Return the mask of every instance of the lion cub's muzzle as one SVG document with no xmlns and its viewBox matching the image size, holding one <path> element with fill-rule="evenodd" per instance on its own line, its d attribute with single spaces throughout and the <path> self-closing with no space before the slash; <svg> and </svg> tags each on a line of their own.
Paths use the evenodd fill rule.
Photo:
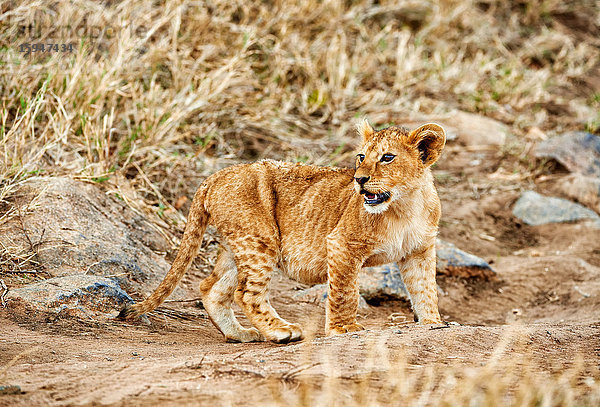
<svg viewBox="0 0 600 407">
<path fill-rule="evenodd" d="M 361 189 L 360 194 L 365 196 L 364 197 L 364 203 L 368 205 L 372 205 L 372 206 L 380 204 L 388 200 L 391 196 L 390 192 L 377 193 L 377 194 L 369 192 L 364 189 Z"/>
<path fill-rule="evenodd" d="M 359 185 L 360 189 L 360 194 L 364 196 L 364 201 L 366 205 L 374 206 L 382 203 L 388 200 L 391 196 L 390 192 L 374 193 L 367 191 L 364 186 L 371 178 L 370 176 L 364 176 L 362 177 L 355 177 L 355 182 Z"/>
</svg>

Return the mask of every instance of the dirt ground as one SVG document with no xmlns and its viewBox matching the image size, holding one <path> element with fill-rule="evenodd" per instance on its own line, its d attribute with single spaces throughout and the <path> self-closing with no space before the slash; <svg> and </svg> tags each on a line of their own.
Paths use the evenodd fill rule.
<svg viewBox="0 0 600 407">
<path fill-rule="evenodd" d="M 152 326 L 126 324 L 112 319 L 79 321 L 32 314 L 16 307 L 0 308 L 0 377 L 3 383 L 19 385 L 24 394 L 0 396 L 0 405 L 152 405 L 221 404 L 244 405 L 280 404 L 286 393 L 296 391 L 302 379 L 322 383 L 334 377 L 344 385 L 370 374 L 377 388 L 377 372 L 385 373 L 388 361 L 402 359 L 408 371 L 478 366 L 498 357 L 532 365 L 535 372 L 561 372 L 583 359 L 589 376 L 600 378 L 600 247 L 598 231 L 581 224 L 558 224 L 533 227 L 522 224 L 511 215 L 511 207 L 521 190 L 532 188 L 544 193 L 552 192 L 553 178 L 564 175 L 560 172 L 534 180 L 514 177 L 507 165 L 511 160 L 492 151 L 468 152 L 459 147 L 449 147 L 435 172 L 444 212 L 439 236 L 489 261 L 498 275 L 491 281 L 469 280 L 439 275 L 441 316 L 456 323 L 445 328 L 414 325 L 409 305 L 401 301 L 382 302 L 360 311 L 359 320 L 368 331 L 329 338 L 323 336 L 324 308 L 318 304 L 294 300 L 294 291 L 304 286 L 278 275 L 273 280 L 272 303 L 284 318 L 303 324 L 308 339 L 288 346 L 269 343 L 238 344 L 226 343 L 196 301 L 168 303 L 152 319 Z M 200 275 L 193 271 L 186 277 L 186 285 L 197 285 Z M 337 395 L 341 403 L 353 394 L 340 391 Z"/>
</svg>

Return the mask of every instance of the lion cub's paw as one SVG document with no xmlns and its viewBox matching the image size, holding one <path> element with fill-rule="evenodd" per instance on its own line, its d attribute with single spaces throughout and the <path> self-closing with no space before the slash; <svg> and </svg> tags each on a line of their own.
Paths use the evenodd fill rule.
<svg viewBox="0 0 600 407">
<path fill-rule="evenodd" d="M 264 341 L 264 338 L 259 331 L 255 328 L 250 328 L 248 329 L 244 329 L 237 332 L 235 336 L 229 335 L 231 336 L 226 336 L 226 342 L 257 342 Z"/>
<path fill-rule="evenodd" d="M 421 325 L 427 325 L 438 324 L 442 324 L 442 322 L 440 318 L 432 318 L 434 319 L 428 318 L 424 318 L 420 320 L 419 320 L 418 324 Z"/>
<path fill-rule="evenodd" d="M 269 340 L 278 343 L 287 343 L 297 341 L 303 339 L 303 334 L 301 329 L 298 325 L 294 324 L 289 324 L 271 329 L 267 332 L 265 332 L 265 337 Z"/>
<path fill-rule="evenodd" d="M 350 324 L 341 326 L 334 326 L 329 328 L 326 336 L 330 336 L 334 335 L 360 331 L 365 329 L 363 325 L 356 323 L 352 323 L 354 324 Z"/>
<path fill-rule="evenodd" d="M 365 327 L 360 324 L 356 323 L 355 323 L 348 325 L 344 325 L 343 327 L 346 331 L 347 332 L 355 332 L 365 330 Z"/>
</svg>

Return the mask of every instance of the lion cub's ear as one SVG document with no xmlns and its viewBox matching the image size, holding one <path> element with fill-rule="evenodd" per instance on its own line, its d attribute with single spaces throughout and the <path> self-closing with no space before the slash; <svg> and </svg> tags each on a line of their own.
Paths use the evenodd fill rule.
<svg viewBox="0 0 600 407">
<path fill-rule="evenodd" d="M 425 166 L 429 166 L 436 162 L 440 156 L 446 141 L 445 130 L 440 126 L 433 123 L 428 123 L 410 132 L 408 136 L 408 143 L 418 149 L 420 153 L 420 157 Z"/>
<path fill-rule="evenodd" d="M 369 123 L 367 119 L 366 118 L 357 124 L 357 129 L 358 133 L 362 136 L 363 140 L 363 143 L 367 141 L 372 137 L 375 132 L 373 128 Z"/>
</svg>

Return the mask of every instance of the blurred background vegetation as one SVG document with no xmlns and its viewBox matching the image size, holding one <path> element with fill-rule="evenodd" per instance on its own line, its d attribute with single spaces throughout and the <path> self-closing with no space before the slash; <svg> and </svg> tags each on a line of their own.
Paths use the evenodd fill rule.
<svg viewBox="0 0 600 407">
<path fill-rule="evenodd" d="M 533 127 L 548 133 L 574 129 L 600 132 L 600 4 L 595 0 L 557 1 L 446 0 L 442 1 L 234 1 L 39 1 L 0 1 L 0 97 L 0 201 L 5 203 L 22 180 L 35 175 L 66 175 L 102 185 L 109 192 L 168 227 L 181 228 L 181 197 L 191 195 L 203 177 L 230 163 L 267 157 L 327 165 L 349 164 L 355 142 L 353 127 L 359 117 L 367 117 L 377 127 L 430 117 L 450 117 L 457 110 L 479 113 L 508 124 L 515 135 L 524 137 Z M 23 52 L 23 44 L 45 44 L 45 51 Z M 72 44 L 72 52 L 47 48 L 49 44 Z"/>
</svg>

